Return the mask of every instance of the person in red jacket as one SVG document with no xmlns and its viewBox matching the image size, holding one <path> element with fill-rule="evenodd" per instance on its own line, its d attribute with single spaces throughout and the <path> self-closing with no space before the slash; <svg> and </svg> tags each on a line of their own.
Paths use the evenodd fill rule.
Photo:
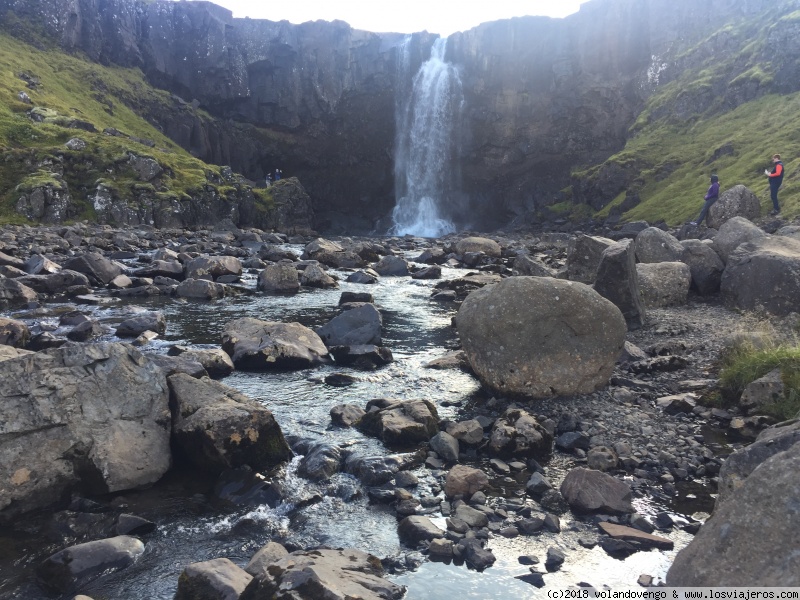
<svg viewBox="0 0 800 600">
<path fill-rule="evenodd" d="M 770 185 L 771 198 L 773 205 L 773 211 L 769 214 L 776 215 L 780 213 L 780 207 L 778 201 L 778 191 L 782 184 L 784 173 L 784 168 L 782 163 L 780 154 L 776 154 L 772 156 L 773 167 L 772 171 L 765 170 L 765 174 L 768 176 Z"/>
</svg>

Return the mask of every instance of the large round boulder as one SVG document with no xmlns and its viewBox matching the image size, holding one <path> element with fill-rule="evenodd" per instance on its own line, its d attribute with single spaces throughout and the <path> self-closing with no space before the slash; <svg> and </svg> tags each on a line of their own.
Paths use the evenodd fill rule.
<svg viewBox="0 0 800 600">
<path fill-rule="evenodd" d="M 276 293 L 289 293 L 298 291 L 300 288 L 300 282 L 296 267 L 291 260 L 286 259 L 274 264 L 269 265 L 259 274 L 257 282 L 257 290 L 262 291 Z"/>
<path fill-rule="evenodd" d="M 759 218 L 761 209 L 758 197 L 744 185 L 739 184 L 723 192 L 709 210 L 707 222 L 709 228 L 718 229 L 725 223 L 735 217 L 741 217 L 752 221 Z"/>
<path fill-rule="evenodd" d="M 713 243 L 714 248 L 722 260 L 726 263 L 730 254 L 740 245 L 745 242 L 753 241 L 767 237 L 767 234 L 753 223 L 747 219 L 742 217 L 734 217 L 723 224 L 714 238 Z"/>
<path fill-rule="evenodd" d="M 640 263 L 636 265 L 638 279 L 642 300 L 646 308 L 653 308 L 686 304 L 691 280 L 691 268 L 683 262 L 658 262 L 656 263 Z"/>
<path fill-rule="evenodd" d="M 482 253 L 491 257 L 501 257 L 501 248 L 499 244 L 493 240 L 481 237 L 467 237 L 457 242 L 455 246 L 456 253 L 463 256 L 468 253 Z"/>
<path fill-rule="evenodd" d="M 619 308 L 585 284 L 549 278 L 527 277 L 513 277 L 471 293 L 462 304 L 456 320 L 465 353 L 473 370 L 486 386 L 500 393 L 537 397 L 590 393 L 606 384 L 624 344 L 627 327 Z"/>
<path fill-rule="evenodd" d="M 677 239 L 670 234 L 655 227 L 649 227 L 637 235 L 635 241 L 635 247 L 636 259 L 641 263 L 649 263 L 672 262 L 680 260 L 683 251 L 683 247 Z"/>
</svg>

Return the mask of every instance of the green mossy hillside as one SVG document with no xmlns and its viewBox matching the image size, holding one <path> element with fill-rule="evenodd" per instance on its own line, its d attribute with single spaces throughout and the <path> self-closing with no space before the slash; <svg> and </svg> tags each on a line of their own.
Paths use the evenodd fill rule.
<svg viewBox="0 0 800 600">
<path fill-rule="evenodd" d="M 744 184 L 759 197 L 764 214 L 772 208 L 765 168 L 772 168 L 771 157 L 775 152 L 782 155 L 786 175 L 779 196 L 784 217 L 800 215 L 800 95 L 796 81 L 782 80 L 782 74 L 795 72 L 799 58 L 787 50 L 785 55 L 775 51 L 785 46 L 780 40 L 793 39 L 800 11 L 776 19 L 772 8 L 757 18 L 743 19 L 723 26 L 701 42 L 672 56 L 678 74 L 672 81 L 658 86 L 632 128 L 625 148 L 604 163 L 572 174 L 581 183 L 600 180 L 610 172 L 622 173 L 612 194 L 599 203 L 608 202 L 595 216 L 606 217 L 616 206 L 623 220 L 665 221 L 668 225 L 677 225 L 697 217 L 712 173 L 719 175 L 723 191 L 738 184 Z M 596 188 L 588 184 L 589 193 L 581 200 L 595 205 Z M 638 202 L 630 202 L 628 196 L 632 192 L 638 196 Z"/>
<path fill-rule="evenodd" d="M 170 94 L 149 85 L 140 70 L 102 66 L 80 57 L 68 55 L 57 49 L 38 49 L 0 32 L 0 222 L 20 222 L 14 207 L 19 195 L 36 183 L 48 181 L 67 186 L 81 218 L 94 217 L 90 197 L 101 182 L 116 197 L 130 202 L 144 196 L 186 200 L 203 191 L 225 198 L 239 191 L 238 179 L 225 183 L 221 168 L 196 159 L 138 114 L 135 108 L 163 106 L 165 110 L 196 110 L 188 106 L 176 108 L 177 102 Z M 155 160 L 163 170 L 152 181 L 144 181 L 132 166 L 131 155 Z M 71 150 L 64 145 L 74 137 L 86 142 L 85 148 Z M 29 99 L 28 103 L 20 97 L 23 92 Z M 268 206 L 268 200 L 263 198 L 261 204 Z"/>
</svg>

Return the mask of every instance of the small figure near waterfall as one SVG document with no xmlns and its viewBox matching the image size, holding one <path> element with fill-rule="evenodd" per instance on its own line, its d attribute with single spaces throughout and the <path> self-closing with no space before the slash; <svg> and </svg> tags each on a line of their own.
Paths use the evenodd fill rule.
<svg viewBox="0 0 800 600">
<path fill-rule="evenodd" d="M 265 187 L 269 188 L 270 186 L 271 188 L 272 181 L 272 177 L 271 173 L 267 173 L 265 181 Z"/>
<path fill-rule="evenodd" d="M 772 171 L 765 169 L 765 175 L 769 178 L 771 199 L 773 204 L 773 210 L 769 213 L 772 215 L 776 215 L 780 213 L 780 208 L 778 200 L 778 191 L 782 184 L 784 173 L 784 168 L 782 163 L 780 154 L 774 154 L 772 158 L 773 167 Z"/>
<path fill-rule="evenodd" d="M 276 182 L 280 180 L 282 176 L 282 171 L 279 169 L 275 169 L 274 175 L 274 179 Z"/>
<path fill-rule="evenodd" d="M 704 205 L 697 220 L 690 223 L 693 225 L 700 225 L 706 217 L 711 206 L 718 200 L 720 185 L 718 175 L 711 175 L 710 180 L 711 184 L 704 198 Z"/>
</svg>

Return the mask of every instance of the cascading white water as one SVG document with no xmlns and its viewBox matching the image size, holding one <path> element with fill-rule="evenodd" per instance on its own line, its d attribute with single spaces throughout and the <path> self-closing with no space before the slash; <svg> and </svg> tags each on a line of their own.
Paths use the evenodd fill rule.
<svg viewBox="0 0 800 600">
<path fill-rule="evenodd" d="M 438 237 L 456 230 L 452 219 L 460 192 L 460 178 L 457 159 L 460 119 L 464 101 L 462 86 L 458 71 L 454 65 L 444 62 L 447 38 L 439 38 L 433 43 L 430 59 L 422 65 L 414 78 L 412 89 L 406 101 L 398 104 L 395 167 L 395 191 L 397 202 L 392 214 L 393 224 L 391 232 L 396 235 L 408 234 L 425 237 Z M 401 49 L 401 71 L 409 65 L 408 39 Z"/>
</svg>

